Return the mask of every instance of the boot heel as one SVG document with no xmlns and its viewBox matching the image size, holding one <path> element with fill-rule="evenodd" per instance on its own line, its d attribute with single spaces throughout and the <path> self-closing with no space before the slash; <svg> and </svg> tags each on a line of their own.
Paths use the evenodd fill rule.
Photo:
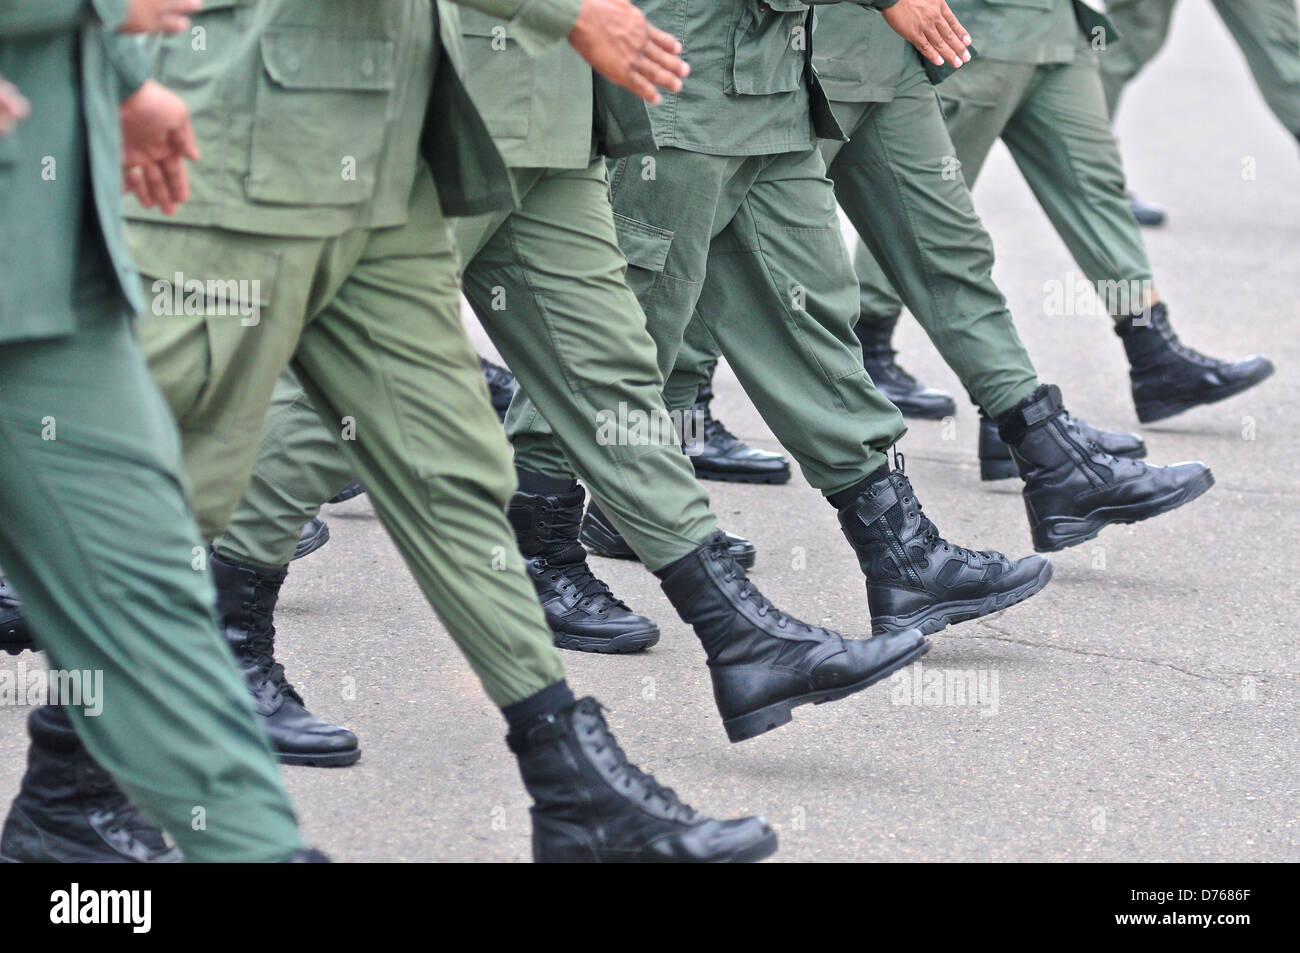
<svg viewBox="0 0 1300 953">
<path fill-rule="evenodd" d="M 730 742 L 735 743 L 753 738 L 791 722 L 793 705 L 788 702 L 781 702 L 766 707 L 754 712 L 724 721 L 724 726 Z"/>
<path fill-rule="evenodd" d="M 988 460 L 980 459 L 980 474 L 981 480 L 987 482 L 1004 480 L 1016 478 L 1020 475 L 1013 459 L 1000 459 Z"/>
<path fill-rule="evenodd" d="M 589 841 L 586 830 L 576 825 L 544 820 L 534 815 L 534 821 L 532 842 L 534 863 L 598 863 L 602 860 L 598 851 Z"/>
</svg>

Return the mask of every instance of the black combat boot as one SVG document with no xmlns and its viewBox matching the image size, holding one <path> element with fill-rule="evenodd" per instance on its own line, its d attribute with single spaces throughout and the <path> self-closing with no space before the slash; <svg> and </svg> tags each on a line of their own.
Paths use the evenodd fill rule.
<svg viewBox="0 0 1300 953">
<path fill-rule="evenodd" d="M 589 551 L 601 557 L 639 561 L 639 557 L 593 500 L 588 506 L 582 523 L 580 539 Z M 731 554 L 742 567 L 749 569 L 756 563 L 756 548 L 750 541 L 731 533 L 726 533 Z"/>
<path fill-rule="evenodd" d="M 350 482 L 334 496 L 327 501 L 329 504 L 338 504 L 352 499 L 364 493 L 364 489 L 360 483 L 355 479 Z"/>
<path fill-rule="evenodd" d="M 27 723 L 31 740 L 27 770 L 0 835 L 0 860 L 19 863 L 124 863 L 180 862 L 180 851 L 168 845 L 162 833 L 133 806 L 109 774 L 90 756 L 76 735 L 64 709 L 46 705 L 32 712 Z"/>
<path fill-rule="evenodd" d="M 710 413 L 713 396 L 711 382 L 701 387 L 697 400 L 690 411 L 699 440 L 689 442 L 684 449 L 693 464 L 697 478 L 717 481 L 762 484 L 783 484 L 791 480 L 790 462 L 781 454 L 761 450 L 751 447 L 732 434 Z"/>
<path fill-rule="evenodd" d="M 1126 193 L 1132 215 L 1139 225 L 1146 227 L 1161 227 L 1166 223 L 1167 217 L 1165 210 L 1158 205 L 1144 200 L 1132 193 Z"/>
<path fill-rule="evenodd" d="M 516 381 L 514 375 L 506 368 L 480 357 L 481 368 L 488 386 L 492 405 L 502 422 L 504 422 L 507 410 L 516 390 Z"/>
<path fill-rule="evenodd" d="M 892 347 L 892 337 L 899 319 L 898 314 L 890 318 L 861 319 L 854 328 L 863 348 L 864 366 L 876 387 L 884 396 L 897 406 L 902 415 L 908 418 L 939 420 L 956 414 L 955 402 L 948 393 L 921 384 L 895 361 L 896 352 Z"/>
<path fill-rule="evenodd" d="M 1143 316 L 1126 318 L 1116 323 L 1115 330 L 1123 342 L 1130 365 L 1132 393 L 1139 420 L 1144 423 L 1162 420 L 1199 405 L 1214 403 L 1244 391 L 1272 375 L 1275 367 L 1267 358 L 1257 355 L 1233 362 L 1210 358 L 1184 345 L 1170 326 L 1166 304 L 1162 302 L 1154 305 Z"/>
<path fill-rule="evenodd" d="M 603 653 L 629 653 L 641 651 L 659 642 L 659 627 L 651 620 L 633 612 L 625 603 L 613 596 L 607 585 L 592 573 L 578 535 L 586 492 L 576 485 L 567 492 L 551 495 L 518 491 L 510 502 L 508 513 L 528 573 L 536 588 L 556 647 L 580 651 Z"/>
<path fill-rule="evenodd" d="M 722 821 L 707 818 L 683 803 L 673 791 L 630 763 L 607 726 L 599 703 L 586 697 L 553 714 L 539 717 L 507 736 L 508 747 L 517 755 L 525 786 L 532 798 L 533 852 L 535 862 L 669 862 L 673 863 L 754 862 L 771 855 L 777 848 L 777 835 L 761 817 Z"/>
<path fill-rule="evenodd" d="M 324 520 L 318 517 L 311 520 L 304 525 L 291 560 L 298 560 L 317 551 L 327 543 L 330 537 L 328 526 Z"/>
<path fill-rule="evenodd" d="M 1020 602 L 1040 591 L 1052 577 L 1051 563 L 1041 556 L 1030 556 L 1013 563 L 999 552 L 975 552 L 944 540 L 935 525 L 926 517 L 901 466 L 872 480 L 838 512 L 841 526 L 858 557 L 865 579 L 873 629 L 876 634 L 916 629 L 927 635 L 954 624 L 985 616 Z"/>
<path fill-rule="evenodd" d="M 980 409 L 980 430 L 978 447 L 981 481 L 993 481 L 1015 478 L 1020 475 L 1010 450 L 999 434 L 997 422 Z M 1147 448 L 1141 436 L 1130 433 L 1112 432 L 1095 428 L 1083 421 L 1072 417 L 1067 412 L 1066 417 L 1078 427 L 1088 440 L 1094 442 L 1112 456 L 1134 459 L 1146 458 Z"/>
<path fill-rule="evenodd" d="M 1042 384 L 1035 392 L 998 420 L 1000 433 L 1010 448 L 1025 483 L 1023 495 L 1036 551 L 1056 551 L 1094 538 L 1108 524 L 1137 522 L 1175 509 L 1203 494 L 1215 482 L 1209 468 L 1198 462 L 1158 467 L 1110 454 L 1088 433 L 1091 429 L 1064 410 L 1059 387 Z"/>
<path fill-rule="evenodd" d="M 214 553 L 209 561 L 217 593 L 217 605 L 223 631 L 254 698 L 254 706 L 282 764 L 312 766 L 343 766 L 355 763 L 362 756 L 356 735 L 346 728 L 324 722 L 306 709 L 303 699 L 286 678 L 284 667 L 274 660 L 274 609 L 288 569 L 268 570 L 231 562 Z"/>
<path fill-rule="evenodd" d="M 23 613 L 21 604 L 6 579 L 0 576 L 0 650 L 11 655 L 16 655 L 28 650 L 36 651 Z"/>
<path fill-rule="evenodd" d="M 863 640 L 845 639 L 834 631 L 808 625 L 779 611 L 749 581 L 729 551 L 725 534 L 716 531 L 699 549 L 657 572 L 665 593 L 685 623 L 692 625 L 706 652 L 716 703 L 731 742 L 740 742 L 790 722 L 792 709 L 802 704 L 831 702 L 862 690 L 923 655 L 930 646 L 919 632 L 911 631 Z"/>
</svg>

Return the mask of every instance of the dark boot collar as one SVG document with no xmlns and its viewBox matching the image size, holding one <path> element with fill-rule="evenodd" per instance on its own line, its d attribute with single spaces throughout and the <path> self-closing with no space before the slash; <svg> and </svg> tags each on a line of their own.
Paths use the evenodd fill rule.
<svg viewBox="0 0 1300 953">
<path fill-rule="evenodd" d="M 867 524 L 873 523 L 896 505 L 900 501 L 899 488 L 896 476 L 903 481 L 908 481 L 901 471 L 895 470 L 882 479 L 872 484 L 840 511 L 841 522 L 847 519 L 855 519 Z"/>
<path fill-rule="evenodd" d="M 526 725 L 506 735 L 506 742 L 512 752 L 521 757 L 573 734 L 573 715 L 579 710 L 603 721 L 603 706 L 595 699 L 588 696 L 558 710 L 535 718 Z"/>
<path fill-rule="evenodd" d="M 1161 331 L 1169 327 L 1167 306 L 1162 300 L 1137 315 L 1131 315 L 1115 322 L 1115 333 L 1123 339 L 1127 339 L 1135 335 L 1140 335 L 1144 332 L 1153 329 Z"/>
<path fill-rule="evenodd" d="M 1041 384 L 1036 390 L 1010 410 L 997 418 L 999 434 L 1003 441 L 1010 445 L 1017 445 L 1030 430 L 1063 413 L 1064 407 L 1060 389 L 1054 384 Z"/>
</svg>

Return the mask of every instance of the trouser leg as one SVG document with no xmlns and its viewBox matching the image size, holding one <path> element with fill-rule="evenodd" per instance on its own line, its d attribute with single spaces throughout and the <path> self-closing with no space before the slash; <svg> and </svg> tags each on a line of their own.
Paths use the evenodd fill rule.
<svg viewBox="0 0 1300 953">
<path fill-rule="evenodd" d="M 68 711 L 88 751 L 113 775 L 137 805 L 170 832 L 190 861 L 280 861 L 302 846 L 291 807 L 265 739 L 253 720 L 247 693 L 215 628 L 212 587 L 204 570 L 204 555 L 179 478 L 179 448 L 173 421 L 144 367 L 125 316 L 88 315 L 73 338 L 0 346 L 0 558 L 21 595 L 35 634 L 56 669 L 103 672 L 102 715 L 71 705 Z"/>
<path fill-rule="evenodd" d="M 1124 88 L 1162 48 L 1167 38 L 1173 13 L 1177 0 L 1107 0 L 1107 12 L 1120 35 L 1120 42 L 1109 45 L 1100 60 L 1100 66 L 1108 115 L 1115 117 Z M 1293 0 L 1282 0 L 1290 4 L 1294 7 Z"/>
<path fill-rule="evenodd" d="M 563 679 L 563 668 L 504 514 L 515 483 L 507 444 L 489 400 L 476 356 L 460 321 L 456 257 L 428 174 L 417 181 L 406 226 L 374 232 L 339 290 L 305 328 L 294 361 L 295 370 L 322 417 L 351 427 L 341 446 L 412 573 L 495 703 L 502 707 L 523 700 Z"/>
<path fill-rule="evenodd" d="M 240 564 L 277 569 L 291 561 L 303 524 L 317 516 L 321 505 L 347 484 L 354 474 L 339 442 L 346 425 L 341 420 L 334 431 L 322 420 L 290 368 L 276 381 L 249 485 L 222 534 L 212 544 L 221 556 Z"/>
<path fill-rule="evenodd" d="M 969 189 L 973 189 L 978 173 L 1033 76 L 1033 67 L 978 59 L 946 79 L 939 88 L 944 119 L 951 142 L 951 150 L 943 156 L 947 175 L 961 175 Z M 872 252 L 863 241 L 859 241 L 854 255 L 854 268 L 858 279 L 861 316 L 864 321 L 894 321 L 903 309 L 902 299 Z"/>
<path fill-rule="evenodd" d="M 337 280 L 330 272 L 330 259 L 345 258 L 357 235 L 332 242 L 275 238 L 168 224 L 134 223 L 129 230 L 133 255 L 143 278 L 146 296 L 157 302 L 139 318 L 138 331 L 149 369 L 174 414 L 181 434 L 184 471 L 190 485 L 201 534 L 209 540 L 222 532 L 245 490 L 262 433 L 267 405 L 276 380 L 293 353 L 304 316 L 316 307 Z M 230 302 L 203 301 L 202 313 L 178 312 L 168 303 L 177 273 L 186 281 L 244 284 L 258 306 L 255 314 L 240 315 Z"/>
<path fill-rule="evenodd" d="M 952 145 L 932 86 L 918 64 L 890 102 L 869 105 L 837 103 L 834 108 L 851 141 L 823 144 L 838 201 L 890 281 L 977 404 L 995 416 L 1010 408 L 1036 389 L 1037 376 L 1001 293 L 992 279 L 993 244 L 974 210 L 967 184 L 954 167 Z"/>
<path fill-rule="evenodd" d="M 1295 0 L 1256 0 L 1248 3 L 1214 0 L 1215 7 L 1245 56 L 1260 91 L 1269 107 L 1288 131 L 1300 139 L 1300 18 Z"/>
<path fill-rule="evenodd" d="M 1142 311 L 1153 293 L 1151 268 L 1138 224 L 1134 220 L 1125 192 L 1125 178 L 1118 145 L 1107 114 L 1095 54 L 1084 46 L 1073 64 L 1039 67 L 1036 79 L 1004 129 L 1003 138 L 1026 181 L 1087 279 L 1097 292 L 1103 309 L 1117 318 Z"/>
<path fill-rule="evenodd" d="M 833 191 L 819 152 L 812 150 L 770 157 L 745 192 L 732 219 L 712 243 L 697 311 L 749 396 L 782 445 L 796 458 L 809 482 L 828 495 L 854 485 L 887 463 L 884 451 L 902 436 L 906 429 L 898 410 L 875 388 L 863 367 L 861 348 L 853 329 L 858 316 L 852 268 L 840 230 Z"/>
<path fill-rule="evenodd" d="M 567 459 L 650 569 L 658 569 L 692 552 L 715 528 L 715 521 L 664 407 L 655 343 L 645 330 L 645 316 L 623 277 L 624 264 L 611 219 L 603 161 L 582 170 L 552 171 L 533 176 L 518 209 L 493 231 L 465 268 L 465 293 L 528 397 L 548 422 Z"/>
<path fill-rule="evenodd" d="M 690 407 L 695 403 L 701 388 L 711 380 L 721 350 L 703 321 L 697 313 L 687 325 L 675 365 L 665 384 L 664 392 L 665 402 L 670 409 L 679 410 Z"/>
</svg>

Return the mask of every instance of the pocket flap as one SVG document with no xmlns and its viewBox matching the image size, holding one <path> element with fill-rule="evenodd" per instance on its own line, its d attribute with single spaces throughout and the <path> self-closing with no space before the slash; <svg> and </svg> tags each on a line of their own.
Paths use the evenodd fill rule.
<svg viewBox="0 0 1300 953">
<path fill-rule="evenodd" d="M 658 273 L 663 272 L 674 232 L 660 228 L 614 213 L 614 218 L 617 238 L 620 248 L 630 265 Z"/>
<path fill-rule="evenodd" d="M 283 88 L 294 89 L 385 91 L 393 89 L 395 84 L 394 64 L 396 41 L 394 37 L 363 37 L 325 32 L 315 29 L 278 29 L 267 31 L 260 42 L 263 63 L 272 80 Z"/>
</svg>

